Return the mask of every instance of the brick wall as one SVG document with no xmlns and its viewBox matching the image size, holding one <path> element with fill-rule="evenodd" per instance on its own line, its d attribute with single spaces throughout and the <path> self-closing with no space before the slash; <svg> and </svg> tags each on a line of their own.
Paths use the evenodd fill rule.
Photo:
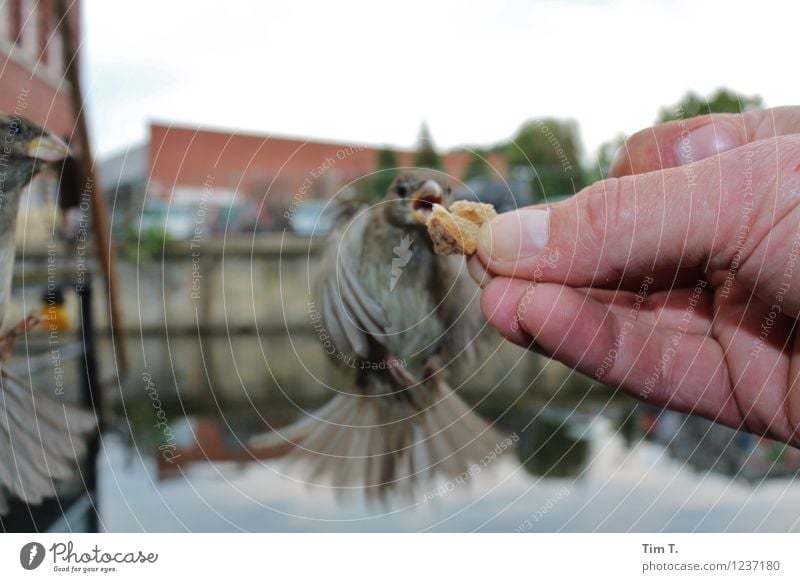
<svg viewBox="0 0 800 582">
<path fill-rule="evenodd" d="M 197 192 L 210 183 L 217 191 L 236 192 L 238 196 L 263 198 L 266 193 L 270 199 L 287 199 L 302 191 L 304 199 L 328 196 L 350 182 L 360 180 L 375 171 L 378 149 L 359 145 L 295 139 L 154 124 L 151 128 L 149 146 L 149 178 L 148 193 L 158 197 L 167 197 L 174 191 L 196 188 Z M 443 170 L 456 180 L 460 179 L 472 159 L 468 151 L 455 151 L 443 155 Z M 414 152 L 401 151 L 397 153 L 399 166 L 410 166 L 413 162 Z M 490 160 L 505 172 L 504 162 L 500 158 Z"/>
<path fill-rule="evenodd" d="M 0 3 L 0 110 L 25 116 L 44 126 L 63 137 L 69 138 L 73 130 L 74 120 L 67 92 L 68 86 L 63 79 L 61 41 L 60 33 L 54 30 L 55 22 L 52 0 L 8 0 Z M 70 12 L 74 35 L 79 38 L 79 5 L 77 1 Z"/>
</svg>

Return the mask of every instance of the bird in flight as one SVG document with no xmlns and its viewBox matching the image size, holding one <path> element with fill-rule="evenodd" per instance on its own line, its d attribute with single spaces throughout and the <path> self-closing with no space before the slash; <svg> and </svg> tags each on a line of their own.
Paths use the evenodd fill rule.
<svg viewBox="0 0 800 582">
<path fill-rule="evenodd" d="M 329 387 L 334 396 L 317 411 L 304 411 L 299 421 L 253 437 L 250 443 L 252 450 L 277 456 L 286 453 L 303 461 L 311 481 L 319 479 L 337 490 L 364 490 L 368 497 L 385 499 L 391 494 L 411 495 L 434 476 L 457 477 L 495 448 L 502 437 L 462 401 L 447 382 L 449 369 L 469 359 L 474 361 L 484 321 L 472 301 L 477 287 L 464 273 L 462 258 L 435 255 L 425 224 L 435 204 L 449 205 L 452 195 L 448 179 L 439 172 L 427 170 L 403 171 L 393 182 L 382 200 L 372 205 L 340 204 L 341 215 L 325 246 L 314 302 L 310 314 L 314 329 L 328 355 L 349 374 L 347 385 Z"/>
</svg>

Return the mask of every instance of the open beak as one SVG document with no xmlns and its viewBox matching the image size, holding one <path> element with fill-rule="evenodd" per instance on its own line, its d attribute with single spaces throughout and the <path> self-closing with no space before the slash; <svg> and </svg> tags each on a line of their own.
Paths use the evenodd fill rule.
<svg viewBox="0 0 800 582">
<path fill-rule="evenodd" d="M 443 191 L 440 185 L 434 180 L 426 180 L 418 190 L 411 196 L 409 204 L 410 204 L 412 215 L 416 220 L 422 224 L 426 223 L 432 212 L 434 204 L 442 204 L 443 200 Z"/>
<path fill-rule="evenodd" d="M 45 162 L 56 162 L 64 159 L 70 154 L 70 150 L 67 144 L 57 137 L 49 134 L 45 134 L 28 142 L 26 148 L 26 154 L 31 158 L 38 159 Z"/>
</svg>

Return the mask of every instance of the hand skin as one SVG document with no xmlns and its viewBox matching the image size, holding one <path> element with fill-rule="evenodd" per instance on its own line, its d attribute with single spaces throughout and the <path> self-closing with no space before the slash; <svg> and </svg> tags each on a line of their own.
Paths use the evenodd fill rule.
<svg viewBox="0 0 800 582">
<path fill-rule="evenodd" d="M 800 312 L 800 107 L 786 107 L 734 115 L 713 115 L 659 125 L 631 136 L 613 164 L 610 178 L 591 185 L 568 200 L 546 206 L 533 206 L 502 215 L 481 230 L 477 257 L 470 258 L 469 270 L 483 288 L 481 303 L 485 318 L 509 340 L 549 355 L 601 382 L 655 405 L 706 417 L 718 422 L 800 446 L 800 342 L 797 323 Z"/>
</svg>

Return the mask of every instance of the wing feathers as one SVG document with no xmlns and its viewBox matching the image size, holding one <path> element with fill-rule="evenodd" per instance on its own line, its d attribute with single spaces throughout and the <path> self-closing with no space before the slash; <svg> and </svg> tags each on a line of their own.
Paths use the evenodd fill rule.
<svg viewBox="0 0 800 582">
<path fill-rule="evenodd" d="M 301 446 L 293 449 L 292 454 L 298 461 L 302 459 L 308 482 L 332 487 L 341 491 L 365 488 L 368 498 L 384 498 L 390 493 L 411 496 L 417 483 L 430 482 L 436 474 L 451 479 L 469 470 L 471 466 L 493 450 L 502 437 L 463 403 L 443 382 L 421 386 L 424 402 L 411 403 L 386 392 L 386 387 L 371 387 L 370 394 L 384 393 L 381 398 L 340 393 L 315 414 L 314 426 L 309 429 L 309 415 L 282 430 L 282 434 L 304 435 Z M 250 441 L 254 449 L 268 442 L 273 432 Z"/>
<path fill-rule="evenodd" d="M 69 478 L 76 472 L 75 459 L 85 454 L 87 437 L 95 430 L 96 422 L 93 414 L 59 402 L 43 394 L 38 393 L 14 376 L 3 370 L 0 376 L 0 485 L 27 503 L 37 503 L 55 494 L 55 480 Z M 8 509 L 5 500 L 0 494 L 0 513 Z"/>
</svg>

